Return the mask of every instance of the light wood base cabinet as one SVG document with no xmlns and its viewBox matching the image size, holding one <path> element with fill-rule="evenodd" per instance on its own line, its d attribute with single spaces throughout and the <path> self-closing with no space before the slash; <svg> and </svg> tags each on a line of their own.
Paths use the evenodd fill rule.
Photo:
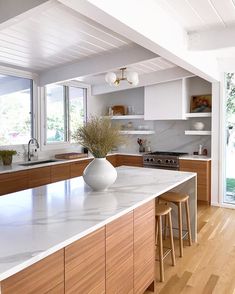
<svg viewBox="0 0 235 294">
<path fill-rule="evenodd" d="M 117 157 L 117 166 L 125 165 L 126 166 L 130 166 L 143 167 L 143 156 L 124 155 L 116 155 Z"/>
<path fill-rule="evenodd" d="M 1 286 L 0 293 L 3 294 L 64 294 L 64 251 L 63 249 L 45 258 L 29 267 L 14 275 L 6 279 L 1 282 Z"/>
<path fill-rule="evenodd" d="M 105 293 L 105 228 L 102 228 L 73 243 L 65 248 L 65 293 L 72 294 L 72 293 L 76 294 L 93 293 L 101 294 Z"/>
<path fill-rule="evenodd" d="M 119 294 L 125 294 L 134 293 L 133 290 L 133 212 L 130 212 L 107 225 L 106 228 L 106 294 L 112 294 L 114 293 Z"/>
<path fill-rule="evenodd" d="M 38 262 L 16 274 L 2 281 L 0 285 L 0 293 L 3 294 L 103 294 L 142 294 L 147 289 L 154 291 L 154 270 L 155 254 L 154 250 L 155 242 L 155 202 L 153 200 L 120 217 L 112 222 Z"/>
<path fill-rule="evenodd" d="M 155 234 L 155 201 L 151 201 L 134 210 L 134 293 L 139 294 L 143 293 L 151 284 L 154 280 L 155 272 L 154 274 L 155 260 L 155 242 L 154 238 Z"/>
<path fill-rule="evenodd" d="M 197 200 L 199 201 L 206 202 L 209 204 L 211 200 L 211 161 L 195 160 L 180 160 L 180 171 L 196 172 L 197 174 Z"/>
</svg>

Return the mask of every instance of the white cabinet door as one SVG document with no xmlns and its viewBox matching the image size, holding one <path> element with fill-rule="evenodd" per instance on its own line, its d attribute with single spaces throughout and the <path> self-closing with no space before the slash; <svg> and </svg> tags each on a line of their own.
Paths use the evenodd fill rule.
<svg viewBox="0 0 235 294">
<path fill-rule="evenodd" d="M 184 83 L 184 79 L 173 81 L 164 83 L 160 83 L 155 85 L 145 87 L 145 91 L 144 102 L 145 103 L 144 116 L 145 120 L 180 120 L 185 119 L 186 107 L 185 90 Z"/>
</svg>

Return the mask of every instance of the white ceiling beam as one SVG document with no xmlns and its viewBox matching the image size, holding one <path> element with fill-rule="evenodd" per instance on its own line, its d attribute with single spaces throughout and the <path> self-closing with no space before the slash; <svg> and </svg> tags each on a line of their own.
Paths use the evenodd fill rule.
<svg viewBox="0 0 235 294">
<path fill-rule="evenodd" d="M 192 73 L 185 70 L 179 67 L 175 67 L 168 69 L 159 71 L 140 75 L 139 77 L 140 79 L 138 86 L 132 86 L 127 83 L 128 82 L 123 82 L 117 87 L 113 87 L 106 83 L 92 86 L 91 91 L 92 96 L 108 93 L 139 87 L 147 86 L 159 83 L 166 82 L 183 78 L 195 76 Z"/>
<path fill-rule="evenodd" d="M 1 1 L 0 2 L 0 30 L 4 28 L 8 27 L 15 23 L 20 21 L 26 17 L 28 15 L 32 15 L 30 14 L 35 13 L 35 9 L 44 9 L 47 7 L 44 5 L 50 5 L 56 0 L 22 0 L 18 1 L 14 0 L 10 0 L 4 1 L 5 0 Z"/>
<path fill-rule="evenodd" d="M 78 78 L 84 76 L 93 75 L 97 74 L 102 73 L 131 64 L 154 58 L 158 56 L 154 53 L 138 45 L 133 45 L 129 46 L 124 46 L 121 48 L 115 49 L 111 51 L 106 52 L 101 55 L 94 55 L 94 57 L 87 58 L 73 63 L 57 67 L 47 71 L 41 73 L 39 78 L 40 80 L 40 86 L 44 86 L 44 85 L 73 79 Z"/>
<path fill-rule="evenodd" d="M 164 10 L 158 4 L 156 0 L 141 1 L 131 0 L 121 0 L 117 1 L 103 0 L 58 0 L 73 9 L 120 34 L 132 41 L 150 50 L 181 67 L 211 82 L 220 80 L 220 77 L 218 68 L 216 58 L 207 52 L 193 52 L 188 50 L 187 45 L 187 32 Z"/>
<path fill-rule="evenodd" d="M 235 47 L 235 26 L 230 28 L 222 29 L 210 30 L 198 32 L 193 32 L 188 34 L 188 49 L 193 51 L 196 50 L 214 50 L 232 47 Z"/>
</svg>

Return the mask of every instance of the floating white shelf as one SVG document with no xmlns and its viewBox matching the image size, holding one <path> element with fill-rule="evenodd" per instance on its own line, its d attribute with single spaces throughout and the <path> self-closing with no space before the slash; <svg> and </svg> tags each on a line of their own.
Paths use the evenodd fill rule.
<svg viewBox="0 0 235 294">
<path fill-rule="evenodd" d="M 211 131 L 201 130 L 200 131 L 196 130 L 185 130 L 185 135 L 211 135 Z"/>
<path fill-rule="evenodd" d="M 123 115 L 111 116 L 107 116 L 105 117 L 109 117 L 113 120 L 122 120 L 137 119 L 144 119 L 144 115 L 142 114 L 140 115 Z"/>
<path fill-rule="evenodd" d="M 205 113 L 207 112 L 203 113 L 204 112 L 200 113 L 187 113 L 184 115 L 188 118 L 204 117 L 211 117 L 212 115 L 212 113 L 211 112 Z"/>
<path fill-rule="evenodd" d="M 126 135 L 124 134 L 142 135 L 140 134 L 147 135 L 153 134 L 156 132 L 152 130 L 122 130 L 124 131 L 120 131 L 120 134 Z"/>
</svg>

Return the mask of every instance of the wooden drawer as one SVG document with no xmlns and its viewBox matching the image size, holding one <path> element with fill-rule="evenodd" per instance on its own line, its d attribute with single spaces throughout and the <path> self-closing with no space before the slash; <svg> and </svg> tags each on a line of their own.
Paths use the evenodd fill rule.
<svg viewBox="0 0 235 294">
<path fill-rule="evenodd" d="M 146 204 L 134 210 L 134 293 L 142 294 L 148 288 L 150 284 L 154 283 L 155 254 L 155 206 L 155 201 L 151 201 Z"/>
<path fill-rule="evenodd" d="M 117 165 L 119 166 L 123 165 L 130 166 L 143 167 L 143 157 L 141 156 L 122 155 L 117 155 Z"/>
<path fill-rule="evenodd" d="M 64 287 L 64 251 L 63 249 L 55 253 L 32 265 L 16 274 L 6 279 L 1 282 L 1 286 L 2 294 L 11 294 L 15 293 L 20 294 L 44 294 L 48 293 L 52 294 L 55 293 L 62 294 Z"/>
<path fill-rule="evenodd" d="M 73 243 L 65 248 L 65 294 L 74 293 L 78 294 L 91 293 L 95 293 L 100 294 L 105 293 L 105 228 L 101 228 L 93 233 Z"/>
<path fill-rule="evenodd" d="M 44 167 L 42 168 L 37 168 L 29 170 L 29 183 L 28 187 L 31 188 L 37 187 L 43 185 L 49 184 L 51 181 L 51 167 Z"/>
<path fill-rule="evenodd" d="M 106 225 L 106 294 L 121 293 L 133 293 L 133 212 L 131 212 Z"/>
<path fill-rule="evenodd" d="M 21 190 L 28 189 L 28 171 L 18 171 L 20 172 L 16 172 L 0 174 L 0 195 L 3 195 L 9 193 L 16 192 Z"/>
<path fill-rule="evenodd" d="M 52 183 L 55 182 L 69 179 L 70 177 L 70 164 L 57 164 L 59 165 L 55 165 L 51 166 L 51 181 Z"/>
<path fill-rule="evenodd" d="M 86 166 L 92 161 L 87 159 L 87 160 L 80 161 L 71 163 L 70 170 L 70 174 L 71 178 L 75 177 L 82 176 L 83 172 L 86 167 Z"/>
</svg>

